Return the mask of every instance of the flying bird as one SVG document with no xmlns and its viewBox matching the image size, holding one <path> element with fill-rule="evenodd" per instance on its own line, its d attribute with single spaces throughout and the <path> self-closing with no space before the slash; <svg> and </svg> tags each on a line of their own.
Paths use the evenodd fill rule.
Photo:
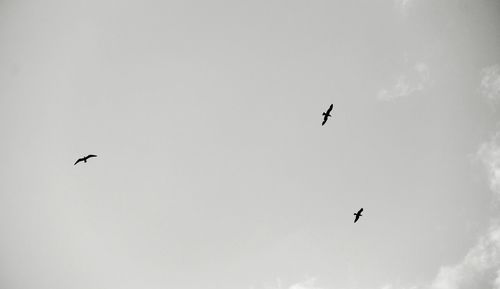
<svg viewBox="0 0 500 289">
<path fill-rule="evenodd" d="M 361 212 L 363 211 L 363 208 L 362 208 L 356 213 L 353 214 L 356 216 L 354 222 L 355 224 L 361 215 L 362 216 Z"/>
<path fill-rule="evenodd" d="M 331 116 L 330 112 L 331 112 L 333 108 L 333 104 L 331 104 L 327 111 L 322 114 L 324 117 L 322 124 L 322 126 L 325 124 L 329 116 L 330 118 Z"/>
<path fill-rule="evenodd" d="M 75 165 L 80 162 L 83 161 L 86 163 L 88 161 L 86 160 L 93 157 L 97 157 L 97 155 L 94 155 L 90 154 L 85 157 L 81 158 L 80 158 L 76 161 L 74 165 Z"/>
</svg>

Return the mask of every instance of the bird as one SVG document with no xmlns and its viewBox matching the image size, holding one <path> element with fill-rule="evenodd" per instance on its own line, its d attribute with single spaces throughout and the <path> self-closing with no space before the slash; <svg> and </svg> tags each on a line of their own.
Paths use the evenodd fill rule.
<svg viewBox="0 0 500 289">
<path fill-rule="evenodd" d="M 329 116 L 330 118 L 331 116 L 330 112 L 331 112 L 333 108 L 333 104 L 331 104 L 327 111 L 322 114 L 324 117 L 322 124 L 322 126 L 325 124 Z"/>
<path fill-rule="evenodd" d="M 362 208 L 356 213 L 353 214 L 356 216 L 354 222 L 355 224 L 361 215 L 362 216 L 361 212 L 363 211 L 363 208 Z"/>
<path fill-rule="evenodd" d="M 97 157 L 97 155 L 90 154 L 82 158 L 80 158 L 76 161 L 74 165 L 75 165 L 80 162 L 83 161 L 86 163 L 88 161 L 86 160 L 93 157 Z"/>
</svg>

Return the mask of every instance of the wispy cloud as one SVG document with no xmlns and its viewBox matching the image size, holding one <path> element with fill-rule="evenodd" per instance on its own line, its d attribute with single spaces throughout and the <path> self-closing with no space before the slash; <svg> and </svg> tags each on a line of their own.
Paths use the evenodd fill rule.
<svg viewBox="0 0 500 289">
<path fill-rule="evenodd" d="M 420 289 L 416 286 L 408 287 L 400 287 L 389 284 L 384 286 L 383 286 L 378 289 Z"/>
<path fill-rule="evenodd" d="M 446 266 L 441 267 L 433 281 L 426 285 L 410 287 L 413 289 L 500 289 L 500 225 L 498 222 L 491 226 L 486 234 L 480 238 L 476 244 L 471 248 L 463 259 L 458 263 L 454 265 Z M 399 287 L 388 286 L 383 288 L 396 289 L 404 289 Z"/>
<path fill-rule="evenodd" d="M 435 278 L 426 284 L 404 287 L 388 284 L 378 288 L 381 289 L 500 289 L 500 220 L 492 220 L 491 225 L 487 232 L 479 238 L 477 242 L 473 247 L 469 249 L 464 258 L 456 264 L 441 267 L 437 273 Z M 484 165 L 487 171 L 489 184 L 491 189 L 500 201 L 500 131 L 487 141 L 480 145 L 477 152 L 477 157 Z M 285 289 L 324 289 L 315 285 L 316 278 L 310 278 L 304 281 L 294 284 Z M 280 282 L 279 286 L 268 289 L 283 289 Z M 422 67 L 417 69 L 426 70 Z"/>
<path fill-rule="evenodd" d="M 500 289 L 500 222 L 492 220 L 492 224 L 486 234 L 480 238 L 476 244 L 471 248 L 460 263 L 450 266 L 445 266 L 440 269 L 436 277 L 429 287 L 431 289 L 485 289 L 489 288 L 496 289 Z M 500 132 L 497 132 L 491 139 L 480 145 L 476 155 L 483 163 L 487 171 L 490 187 L 497 197 L 500 197 Z"/>
<path fill-rule="evenodd" d="M 269 285 L 263 287 L 266 289 L 317 289 L 325 289 L 317 286 L 316 283 L 317 279 L 315 278 L 308 278 L 303 281 L 296 283 L 293 284 L 287 287 L 282 287 L 282 283 L 279 277 L 276 281 L 276 285 L 269 286 Z"/>
<path fill-rule="evenodd" d="M 316 281 L 316 278 L 310 278 L 304 281 L 293 285 L 288 288 L 290 289 L 323 289 L 315 285 Z"/>
<path fill-rule="evenodd" d="M 490 139 L 490 140 L 480 145 L 477 154 L 478 158 L 483 162 L 487 171 L 491 190 L 497 194 L 500 198 L 500 131 Z"/>
<path fill-rule="evenodd" d="M 402 287 L 387 285 L 380 289 L 500 289 L 500 223 L 496 223 L 490 227 L 488 232 L 478 240 L 478 242 L 471 248 L 463 259 L 458 263 L 454 265 L 441 267 L 433 281 L 426 285 L 407 287 Z"/>
<path fill-rule="evenodd" d="M 495 65 L 484 68 L 481 72 L 481 81 L 480 86 L 481 94 L 491 100 L 495 101 L 500 99 L 500 65 Z"/>
<path fill-rule="evenodd" d="M 397 11 L 403 15 L 404 16 L 406 16 L 414 0 L 394 0 L 394 5 Z"/>
<path fill-rule="evenodd" d="M 500 289 L 500 221 L 491 220 L 492 223 L 487 233 L 478 239 L 478 242 L 471 248 L 460 262 L 454 265 L 445 266 L 441 267 L 433 281 L 427 285 L 415 287 L 421 289 Z M 495 193 L 496 196 L 500 197 L 500 132 L 497 132 L 492 138 L 480 145 L 476 155 L 479 160 L 483 163 L 486 169 L 491 190 Z"/>
<path fill-rule="evenodd" d="M 480 239 L 476 245 L 472 248 L 461 262 L 453 266 L 442 267 L 439 272 L 436 278 L 430 286 L 431 289 L 474 289 L 499 288 L 500 272 L 500 225 L 492 225 L 488 233 Z"/>
<path fill-rule="evenodd" d="M 330 288 L 320 287 L 316 284 L 317 278 L 307 278 L 306 280 L 293 284 L 287 287 L 282 287 L 282 285 L 278 278 L 278 280 L 277 285 L 273 286 L 265 286 L 264 289 L 332 289 Z M 395 286 L 391 284 L 387 284 L 381 287 L 377 287 L 376 289 L 419 289 L 419 288 L 415 286 L 411 287 L 406 287 L 404 288 Z M 249 289 L 255 289 L 253 287 Z M 334 288 L 337 289 L 341 289 L 339 288 Z M 352 289 L 354 288 L 349 288 Z"/>
<path fill-rule="evenodd" d="M 429 77 L 430 71 L 428 65 L 422 62 L 417 62 L 407 74 L 400 75 L 396 80 L 396 82 L 392 88 L 379 90 L 378 97 L 379 100 L 388 101 L 401 97 L 407 96 L 415 92 L 424 90 L 424 88 L 428 85 L 429 81 Z"/>
</svg>

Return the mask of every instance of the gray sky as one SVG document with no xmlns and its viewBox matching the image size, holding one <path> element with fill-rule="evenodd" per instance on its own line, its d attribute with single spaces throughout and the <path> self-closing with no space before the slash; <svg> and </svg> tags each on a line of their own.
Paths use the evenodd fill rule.
<svg viewBox="0 0 500 289">
<path fill-rule="evenodd" d="M 0 285 L 6 289 L 172 288 L 187 289 L 418 289 L 500 288 L 500 117 L 500 0 L 301 1 L 14 1 L 4 0 L 0 4 L 0 148 L 4 153 L 0 168 Z M 321 128 L 321 114 L 333 102 L 333 117 Z M 73 167 L 74 160 L 91 152 L 99 157 Z M 364 216 L 354 226 L 353 212 L 365 207 Z"/>
</svg>

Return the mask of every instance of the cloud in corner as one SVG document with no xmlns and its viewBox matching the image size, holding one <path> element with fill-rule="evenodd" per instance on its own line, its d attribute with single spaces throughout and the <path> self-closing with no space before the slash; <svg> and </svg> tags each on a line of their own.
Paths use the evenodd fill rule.
<svg viewBox="0 0 500 289">
<path fill-rule="evenodd" d="M 482 69 L 481 73 L 481 77 L 480 88 L 481 94 L 490 100 L 495 101 L 500 100 L 500 65 L 496 64 L 498 65 L 493 65 Z"/>
<path fill-rule="evenodd" d="M 461 261 L 453 265 L 442 266 L 437 273 L 435 278 L 424 284 L 420 284 L 407 287 L 403 287 L 391 284 L 390 283 L 378 288 L 381 289 L 488 289 L 500 289 L 500 219 L 492 219 L 490 226 L 487 232 L 479 238 L 475 245 L 470 248 Z M 480 145 L 476 153 L 477 159 L 481 161 L 484 165 L 488 174 L 490 189 L 494 192 L 496 197 L 500 200 L 500 130 L 489 140 Z M 315 285 L 316 278 L 310 278 L 304 281 L 294 284 L 285 289 L 324 289 Z M 267 289 L 282 289 L 280 282 L 278 287 L 275 286 Z M 415 70 L 426 71 L 425 65 Z"/>
<path fill-rule="evenodd" d="M 434 281 L 430 287 L 432 289 L 484 289 L 489 288 L 496 289 L 500 289 L 500 228 L 499 223 L 491 226 L 487 234 L 479 239 L 478 243 L 474 247 L 470 249 L 468 253 L 460 263 L 453 266 L 442 267 Z"/>
<path fill-rule="evenodd" d="M 477 243 L 471 248 L 461 262 L 454 265 L 441 267 L 434 281 L 430 284 L 429 289 L 500 289 L 500 222 L 497 220 L 493 220 L 487 233 L 479 239 Z M 488 141 L 480 145 L 477 154 L 477 158 L 482 161 L 487 171 L 490 187 L 497 197 L 500 197 L 500 131 Z"/>
<path fill-rule="evenodd" d="M 487 171 L 490 185 L 490 189 L 500 198 L 500 132 L 497 132 L 489 141 L 482 144 L 480 146 L 477 153 L 478 158 L 482 161 Z"/>
</svg>

